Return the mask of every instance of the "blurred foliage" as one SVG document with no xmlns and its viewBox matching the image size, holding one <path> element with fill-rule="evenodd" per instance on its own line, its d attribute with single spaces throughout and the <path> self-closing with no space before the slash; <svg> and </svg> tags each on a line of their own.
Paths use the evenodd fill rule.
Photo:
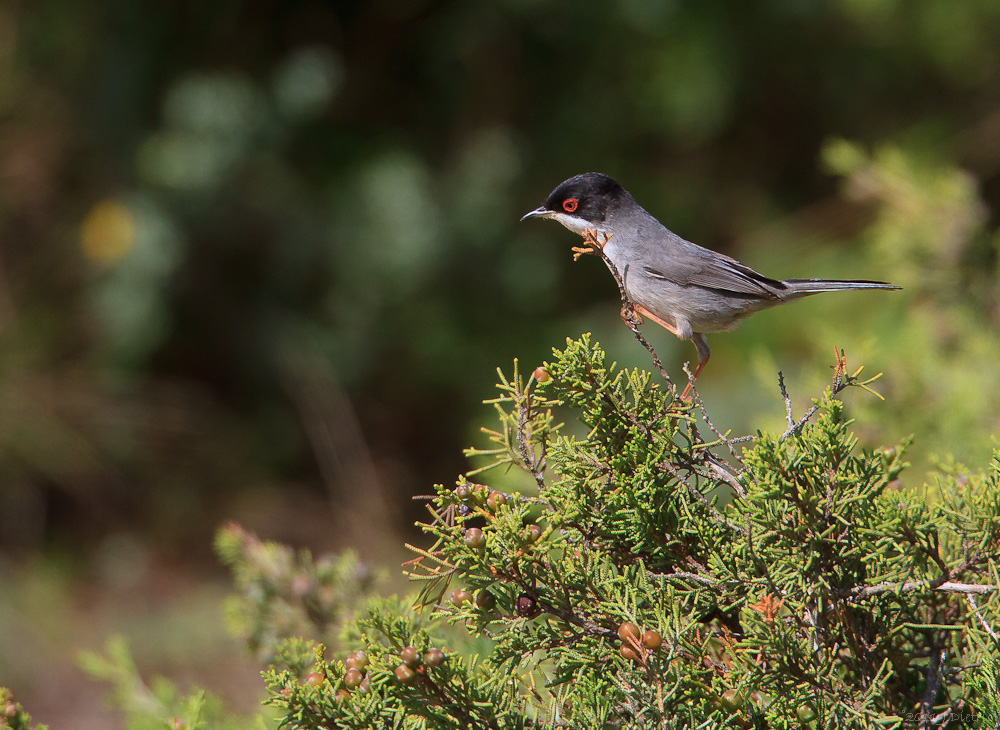
<svg viewBox="0 0 1000 730">
<path fill-rule="evenodd" d="M 11 693 L 6 687 L 0 687 L 0 730 L 47 730 L 47 726 L 41 725 L 31 725 L 31 717 L 19 703 L 15 702 Z"/>
<path fill-rule="evenodd" d="M 147 684 L 142 678 L 125 642 L 120 636 L 108 641 L 103 653 L 89 652 L 80 657 L 80 667 L 89 677 L 111 685 L 110 699 L 113 706 L 125 714 L 125 726 L 132 730 L 194 730 L 198 728 L 211 728 L 215 730 L 235 730 L 249 728 L 263 730 L 266 726 L 261 716 L 252 719 L 237 716 L 226 709 L 220 699 L 200 689 L 184 696 L 170 680 L 159 677 Z"/>
<path fill-rule="evenodd" d="M 345 622 L 352 618 L 357 605 L 380 587 L 384 588 L 385 576 L 360 563 L 353 552 L 347 551 L 338 555 L 327 555 L 314 559 L 308 551 L 302 550 L 297 555 L 287 546 L 259 539 L 235 524 L 229 524 L 218 531 L 215 545 L 222 562 L 231 569 L 237 593 L 227 600 L 226 613 L 232 632 L 242 639 L 262 664 L 273 661 L 276 648 L 281 641 L 293 637 L 314 639 L 335 646 Z"/>
<path fill-rule="evenodd" d="M 539 361 L 551 339 L 590 328 L 634 364 L 643 356 L 616 322 L 613 284 L 599 265 L 570 266 L 565 231 L 517 226 L 517 218 L 569 174 L 596 168 L 616 175 L 655 214 L 687 238 L 733 253 L 771 275 L 847 275 L 898 280 L 909 288 L 903 297 L 872 299 L 858 294 L 761 316 L 741 334 L 718 338 L 704 387 L 751 420 L 764 401 L 733 396 L 747 372 L 796 371 L 835 343 L 878 365 L 912 364 L 890 388 L 899 427 L 913 416 L 932 426 L 933 450 L 981 457 L 983 436 L 965 437 L 990 431 L 992 369 L 977 366 L 996 349 L 996 205 L 999 186 L 1000 6 L 989 0 L 952 5 L 940 2 L 693 3 L 626 0 L 619 2 L 294 2 L 143 4 L 43 0 L 8 4 L 0 12 L 0 235 L 2 272 L 0 510 L 7 544 L 37 544 L 58 529 L 89 540 L 125 518 L 171 546 L 193 531 L 204 536 L 238 490 L 307 484 L 351 514 L 374 512 L 372 522 L 352 532 L 346 516 L 339 531 L 349 543 L 399 528 L 410 509 L 393 504 L 458 465 L 453 455 L 476 413 L 472 405 L 441 410 L 436 403 L 476 403 L 489 364 L 513 355 Z M 827 144 L 826 166 L 847 180 L 846 199 L 832 198 L 832 180 L 818 175 L 819 150 L 831 135 L 861 142 Z M 947 415 L 927 406 L 928 384 L 946 381 Z M 334 404 L 310 414 L 305 386 L 335 394 Z M 683 344 L 664 339 L 672 368 L 692 355 Z M 878 218 L 866 231 L 857 227 L 869 210 Z"/>
<path fill-rule="evenodd" d="M 814 367 L 836 345 L 891 376 L 884 384 L 888 408 L 848 399 L 865 444 L 892 443 L 912 432 L 915 484 L 930 467 L 984 462 L 997 429 L 998 271 L 1000 177 L 1000 5 L 993 0 L 836 0 L 711 3 L 676 0 L 502 0 L 490 3 L 386 0 L 132 3 L 120 0 L 0 2 L 0 545 L 23 553 L 42 548 L 59 553 L 79 571 L 100 570 L 103 541 L 122 532 L 139 537 L 154 558 L 201 564 L 219 520 L 230 518 L 297 545 L 356 546 L 367 561 L 390 553 L 418 511 L 409 497 L 463 467 L 458 453 L 483 412 L 478 403 L 496 361 L 541 362 L 550 342 L 591 330 L 624 365 L 646 364 L 646 354 L 620 324 L 614 283 L 597 261 L 572 265 L 569 233 L 555 227 L 516 225 L 562 178 L 591 169 L 613 174 L 653 213 L 683 237 L 737 257 L 770 276 L 879 277 L 907 286 L 902 293 L 826 295 L 754 317 L 733 333 L 710 338 L 714 356 L 699 385 L 720 419 L 741 430 L 782 423 L 774 372 L 782 369 L 796 403 L 823 380 Z M 672 374 L 694 354 L 687 343 L 649 331 Z"/>
</svg>

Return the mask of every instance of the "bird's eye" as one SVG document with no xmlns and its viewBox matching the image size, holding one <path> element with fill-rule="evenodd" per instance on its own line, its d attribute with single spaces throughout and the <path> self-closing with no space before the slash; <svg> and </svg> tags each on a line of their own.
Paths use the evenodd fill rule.
<svg viewBox="0 0 1000 730">
<path fill-rule="evenodd" d="M 578 205 L 578 200 L 575 198 L 569 198 L 564 201 L 562 205 L 565 211 L 572 213 L 577 209 Z"/>
</svg>

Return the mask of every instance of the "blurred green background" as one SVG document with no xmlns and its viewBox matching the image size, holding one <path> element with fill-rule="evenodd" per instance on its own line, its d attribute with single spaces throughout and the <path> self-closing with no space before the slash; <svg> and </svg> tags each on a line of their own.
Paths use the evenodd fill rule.
<svg viewBox="0 0 1000 730">
<path fill-rule="evenodd" d="M 783 369 L 798 414 L 829 378 L 834 346 L 846 348 L 849 363 L 884 372 L 884 404 L 861 392 L 846 394 L 866 446 L 917 436 L 908 479 L 919 485 L 939 457 L 985 466 L 1000 425 L 1000 362 L 997 211 L 1000 200 L 1000 4 L 994 0 L 770 0 L 756 3 L 684 0 L 433 2 L 2 0 L 0 15 L 0 677 L 39 720 L 68 728 L 109 727 L 98 693 L 74 668 L 74 655 L 117 630 L 132 638 L 141 667 L 200 682 L 251 708 L 261 691 L 255 667 L 223 633 L 218 600 L 226 585 L 209 548 L 214 527 L 231 517 L 264 536 L 320 550 L 355 546 L 367 560 L 397 564 L 421 507 L 410 498 L 466 469 L 461 447 L 481 444 L 497 365 L 537 365 L 567 337 L 591 330 L 619 363 L 649 367 L 648 357 L 620 322 L 615 284 L 598 259 L 571 260 L 572 234 L 553 224 L 517 224 L 565 177 L 594 169 L 617 177 L 653 215 L 688 239 L 737 257 L 771 277 L 889 278 L 905 292 L 828 295 L 757 315 L 732 334 L 709 337 L 714 357 L 698 384 L 716 424 L 740 434 L 785 422 L 775 372 Z M 647 326 L 647 334 L 677 377 L 694 348 Z"/>
</svg>

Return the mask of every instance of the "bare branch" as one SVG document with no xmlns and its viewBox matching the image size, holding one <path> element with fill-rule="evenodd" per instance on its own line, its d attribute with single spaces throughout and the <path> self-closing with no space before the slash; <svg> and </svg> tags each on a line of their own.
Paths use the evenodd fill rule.
<svg viewBox="0 0 1000 730">
<path fill-rule="evenodd" d="M 975 615 L 979 620 L 990 637 L 995 641 L 1000 641 L 1000 637 L 982 615 L 973 594 L 967 592 L 966 596 L 966 600 Z"/>
<path fill-rule="evenodd" d="M 789 430 L 793 429 L 795 422 L 794 422 L 792 406 L 790 398 L 787 392 L 783 376 L 783 371 L 778 371 L 778 378 L 779 388 L 784 401 L 786 412 L 786 419 Z"/>
<path fill-rule="evenodd" d="M 747 496 L 743 487 L 739 482 L 736 476 L 723 467 L 715 458 L 710 455 L 706 460 L 709 470 L 715 475 L 727 483 L 740 498 L 745 500 Z"/>
<path fill-rule="evenodd" d="M 920 704 L 920 722 L 918 727 L 922 729 L 931 727 L 932 723 L 931 711 L 940 687 L 942 677 L 941 666 L 945 663 L 946 653 L 941 646 L 942 640 L 938 635 L 932 643 L 933 647 L 932 653 L 926 672 L 926 689 Z"/>
<path fill-rule="evenodd" d="M 887 581 L 868 586 L 859 586 L 839 593 L 837 597 L 844 598 L 863 598 L 889 592 L 899 592 L 906 593 L 924 591 L 934 591 L 950 593 L 986 595 L 998 590 L 998 586 L 986 584 L 972 584 L 947 581 L 935 585 L 935 581 L 908 581 L 902 584 Z"/>
</svg>

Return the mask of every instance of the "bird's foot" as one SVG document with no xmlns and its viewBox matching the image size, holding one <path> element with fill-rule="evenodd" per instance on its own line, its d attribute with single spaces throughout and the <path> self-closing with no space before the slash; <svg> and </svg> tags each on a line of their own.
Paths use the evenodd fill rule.
<svg viewBox="0 0 1000 730">
<path fill-rule="evenodd" d="M 609 233 L 599 233 L 595 228 L 586 228 L 583 232 L 583 245 L 571 247 L 574 253 L 574 261 L 578 260 L 582 255 L 598 255 L 603 249 L 611 237 Z"/>
<path fill-rule="evenodd" d="M 626 325 L 634 332 L 638 332 L 638 327 L 644 323 L 644 319 L 630 302 L 622 307 L 620 314 L 621 318 Z"/>
</svg>

